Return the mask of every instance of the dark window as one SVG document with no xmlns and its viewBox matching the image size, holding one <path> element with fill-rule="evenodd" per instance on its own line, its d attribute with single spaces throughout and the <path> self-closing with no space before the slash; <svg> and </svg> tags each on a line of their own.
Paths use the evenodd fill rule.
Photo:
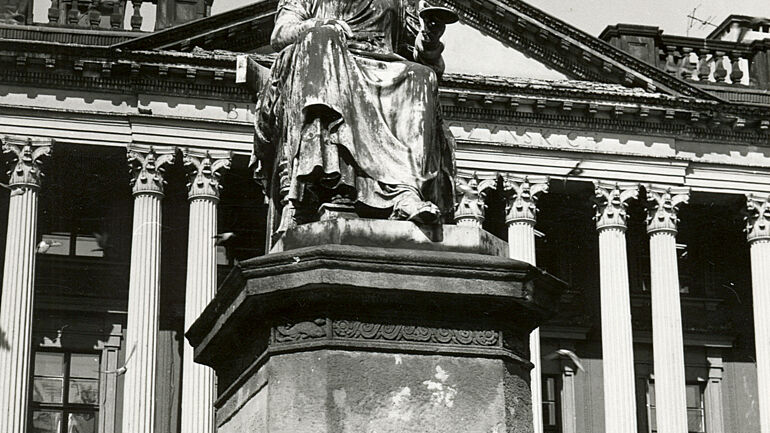
<svg viewBox="0 0 770 433">
<path fill-rule="evenodd" d="M 703 385 L 696 383 L 686 385 L 687 407 L 688 433 L 705 433 L 705 413 L 703 399 Z M 648 384 L 647 402 L 648 408 L 648 419 L 651 432 L 656 433 L 657 429 L 655 405 L 655 391 L 654 382 L 650 381 Z"/>
<path fill-rule="evenodd" d="M 544 375 L 542 378 L 542 408 L 544 432 L 551 433 L 560 433 L 562 430 L 560 416 L 560 380 L 559 376 L 551 375 Z"/>
<path fill-rule="evenodd" d="M 35 354 L 31 412 L 31 433 L 97 433 L 98 426 L 100 358 L 98 354 L 87 353 L 49 352 L 40 351 Z"/>
</svg>

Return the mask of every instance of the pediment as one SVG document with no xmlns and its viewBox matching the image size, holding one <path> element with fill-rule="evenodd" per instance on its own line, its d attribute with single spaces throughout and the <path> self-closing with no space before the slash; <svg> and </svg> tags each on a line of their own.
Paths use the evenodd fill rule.
<svg viewBox="0 0 770 433">
<path fill-rule="evenodd" d="M 451 8 L 457 12 L 463 25 L 474 29 L 499 46 L 510 48 L 507 53 L 532 70 L 548 73 L 555 71 L 568 79 L 620 84 L 654 92 L 712 100 L 716 97 L 686 82 L 632 56 L 583 31 L 576 28 L 520 0 L 431 0 L 432 4 Z M 220 14 L 198 20 L 115 45 L 114 47 L 129 50 L 147 50 L 158 49 L 188 51 L 198 47 L 208 50 L 225 50 L 247 52 L 265 52 L 272 29 L 277 0 L 261 0 L 252 4 Z M 479 53 L 466 54 L 468 61 L 480 64 L 489 63 L 490 58 L 478 58 Z M 463 62 L 463 57 L 454 58 L 449 62 Z M 451 68 L 462 66 L 454 63 Z M 536 63 L 542 64 L 544 68 L 537 67 Z M 512 69 L 510 75 L 518 71 Z"/>
</svg>

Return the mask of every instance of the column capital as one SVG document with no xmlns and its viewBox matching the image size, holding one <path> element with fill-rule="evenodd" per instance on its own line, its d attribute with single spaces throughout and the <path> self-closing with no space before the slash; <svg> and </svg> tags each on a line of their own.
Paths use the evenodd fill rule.
<svg viewBox="0 0 770 433">
<path fill-rule="evenodd" d="M 496 188 L 497 182 L 497 174 L 480 174 L 476 172 L 466 172 L 458 171 L 455 180 L 455 193 L 456 197 L 455 218 L 456 225 L 460 225 L 480 227 L 484 220 L 486 207 L 485 200 L 488 190 Z"/>
<path fill-rule="evenodd" d="M 760 240 L 770 240 L 770 194 L 747 194 L 747 207 L 746 226 L 747 240 L 751 243 Z"/>
<path fill-rule="evenodd" d="M 53 140 L 46 138 L 37 138 L 5 136 L 2 140 L 2 149 L 4 153 L 12 155 L 10 163 L 12 166 L 8 173 L 9 175 L 9 186 L 13 189 L 12 194 L 18 191 L 23 192 L 25 188 L 39 188 L 44 175 L 40 169 L 41 163 L 40 159 L 45 156 L 50 156 L 52 148 Z"/>
<path fill-rule="evenodd" d="M 595 190 L 594 203 L 594 207 L 596 211 L 595 219 L 598 230 L 609 228 L 619 228 L 623 230 L 627 229 L 627 204 L 628 200 L 638 198 L 639 184 L 635 183 L 626 183 L 599 181 L 594 181 Z"/>
<path fill-rule="evenodd" d="M 222 186 L 220 182 L 221 172 L 230 168 L 232 156 L 232 152 L 228 151 L 222 151 L 191 149 L 183 149 L 184 164 L 187 171 L 188 181 L 187 185 L 188 189 L 188 198 L 191 200 L 195 198 L 206 198 L 218 201 Z"/>
<path fill-rule="evenodd" d="M 537 214 L 537 202 L 538 198 L 541 193 L 547 193 L 549 189 L 549 178 L 545 176 L 518 176 L 506 173 L 503 177 L 503 193 L 506 200 L 506 223 L 511 224 L 517 222 L 525 222 L 535 225 Z"/>
<path fill-rule="evenodd" d="M 688 202 L 690 197 L 690 188 L 686 187 L 668 187 L 653 185 L 645 185 L 647 197 L 647 231 L 649 235 L 656 232 L 670 232 L 676 234 L 679 220 L 678 215 L 678 208 L 680 204 Z"/>
<path fill-rule="evenodd" d="M 173 163 L 177 149 L 172 146 L 149 146 L 130 144 L 127 150 L 127 154 L 129 170 L 132 175 L 131 183 L 132 189 L 134 195 L 145 194 L 156 194 L 162 196 L 164 192 L 164 186 L 165 182 L 163 176 L 167 164 Z"/>
</svg>

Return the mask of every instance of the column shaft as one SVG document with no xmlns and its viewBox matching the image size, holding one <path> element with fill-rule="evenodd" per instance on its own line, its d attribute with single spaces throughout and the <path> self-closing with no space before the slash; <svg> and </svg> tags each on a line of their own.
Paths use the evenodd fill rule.
<svg viewBox="0 0 770 433">
<path fill-rule="evenodd" d="M 23 194 L 12 193 L 9 202 L 9 216 L 6 243 L 2 293 L 0 304 L 0 432 L 27 432 L 28 394 L 30 388 L 31 344 L 33 313 L 35 265 L 35 241 L 37 226 L 38 192 L 34 189 L 26 189 Z"/>
<path fill-rule="evenodd" d="M 687 432 L 687 412 L 683 340 L 675 234 L 668 231 L 661 231 L 650 234 L 651 297 L 652 301 L 653 350 L 657 427 L 659 433 L 680 433 Z"/>
<path fill-rule="evenodd" d="M 215 295 L 217 279 L 216 248 L 214 238 L 217 232 L 217 216 L 216 201 L 206 198 L 197 198 L 190 201 L 190 213 L 185 310 L 185 330 L 189 328 Z M 182 431 L 186 433 L 210 433 L 214 431 L 214 416 L 215 378 L 214 371 L 209 367 L 194 363 L 193 358 L 193 348 L 185 338 L 183 365 L 182 402 Z"/>
<path fill-rule="evenodd" d="M 126 332 L 126 357 L 130 357 L 125 376 L 123 415 L 123 432 L 140 432 L 152 433 L 154 429 L 156 366 L 160 282 L 161 224 L 161 195 L 149 193 L 135 195 L 131 253 L 128 312 Z"/>
<path fill-rule="evenodd" d="M 770 309 L 770 239 L 765 238 L 753 241 L 750 248 L 751 262 L 755 341 L 757 366 L 759 412 L 761 433 L 770 433 L 770 317 L 767 313 Z"/>
<path fill-rule="evenodd" d="M 602 345 L 604 376 L 605 430 L 609 432 L 626 433 L 637 433 L 635 396 L 633 346 L 625 230 L 615 227 L 600 229 L 599 237 L 601 309 Z"/>
</svg>

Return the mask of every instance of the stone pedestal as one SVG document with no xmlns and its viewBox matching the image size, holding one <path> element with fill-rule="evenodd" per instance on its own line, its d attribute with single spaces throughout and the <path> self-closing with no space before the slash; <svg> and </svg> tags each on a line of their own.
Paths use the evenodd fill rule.
<svg viewBox="0 0 770 433">
<path fill-rule="evenodd" d="M 528 344 L 530 331 L 550 315 L 564 284 L 527 263 L 498 256 L 499 240 L 479 229 L 443 225 L 423 234 L 412 223 L 357 220 L 334 220 L 297 227 L 316 236 L 292 236 L 292 230 L 286 233 L 279 252 L 242 262 L 224 282 L 216 296 L 187 333 L 197 361 L 215 368 L 218 377 L 217 432 L 224 433 L 255 431 L 275 433 L 290 432 L 532 432 L 529 378 Z M 382 233 L 371 228 L 385 223 L 389 228 L 385 243 L 375 235 L 369 245 L 355 233 Z M 439 236 L 444 242 L 431 241 L 429 236 Z M 468 252 L 473 243 L 477 252 Z M 463 237 L 453 231 L 464 230 Z"/>
</svg>

